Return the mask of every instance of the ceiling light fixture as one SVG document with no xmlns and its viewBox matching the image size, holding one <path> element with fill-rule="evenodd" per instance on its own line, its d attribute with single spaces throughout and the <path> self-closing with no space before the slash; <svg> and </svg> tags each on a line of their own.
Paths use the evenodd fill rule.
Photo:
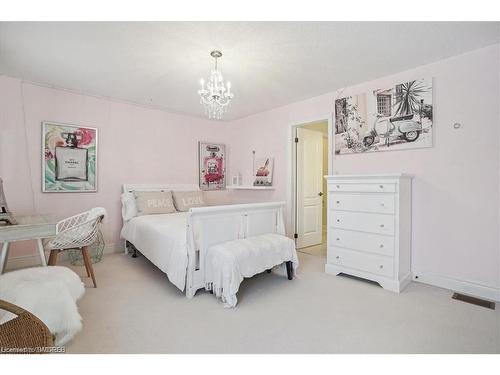
<svg viewBox="0 0 500 375">
<path fill-rule="evenodd" d="M 215 68 L 212 70 L 206 86 L 203 78 L 200 79 L 201 89 L 197 91 L 200 96 L 200 103 L 204 106 L 206 115 L 207 114 L 210 119 L 222 119 L 223 114 L 226 112 L 229 105 L 234 96 L 234 95 L 231 91 L 231 84 L 229 80 L 225 86 L 223 78 L 219 70 L 217 70 L 217 59 L 221 57 L 222 53 L 218 50 L 214 50 L 210 54 L 215 60 Z"/>
</svg>

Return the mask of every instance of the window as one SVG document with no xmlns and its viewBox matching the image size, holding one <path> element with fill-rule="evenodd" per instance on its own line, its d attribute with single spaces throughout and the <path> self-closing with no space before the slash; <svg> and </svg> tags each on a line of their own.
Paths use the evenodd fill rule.
<svg viewBox="0 0 500 375">
<path fill-rule="evenodd" d="M 391 95 L 389 94 L 377 94 L 377 112 L 382 115 L 387 117 L 391 116 Z"/>
</svg>

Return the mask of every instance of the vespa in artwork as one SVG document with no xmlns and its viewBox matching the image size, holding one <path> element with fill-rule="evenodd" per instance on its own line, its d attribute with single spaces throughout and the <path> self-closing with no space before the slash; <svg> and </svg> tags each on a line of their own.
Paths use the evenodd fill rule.
<svg viewBox="0 0 500 375">
<path fill-rule="evenodd" d="M 392 150 L 399 150 L 426 147 L 432 147 L 433 141 L 432 134 L 433 128 L 432 79 L 420 79 L 398 84 L 391 87 L 342 98 L 335 100 L 335 154 L 359 153 Z"/>
</svg>

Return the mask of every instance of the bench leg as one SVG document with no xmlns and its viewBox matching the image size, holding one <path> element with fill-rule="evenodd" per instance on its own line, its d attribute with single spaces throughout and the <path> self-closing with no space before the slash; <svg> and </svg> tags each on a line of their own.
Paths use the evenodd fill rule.
<svg viewBox="0 0 500 375">
<path fill-rule="evenodd" d="M 288 280 L 292 280 L 293 278 L 293 265 L 291 261 L 287 261 L 286 263 L 286 267 Z"/>
<path fill-rule="evenodd" d="M 272 269 L 270 269 L 266 270 L 267 273 L 271 273 L 272 271 Z"/>
<path fill-rule="evenodd" d="M 137 256 L 137 251 L 134 245 L 133 247 L 133 251 L 132 258 L 137 258 L 138 254 Z"/>
</svg>

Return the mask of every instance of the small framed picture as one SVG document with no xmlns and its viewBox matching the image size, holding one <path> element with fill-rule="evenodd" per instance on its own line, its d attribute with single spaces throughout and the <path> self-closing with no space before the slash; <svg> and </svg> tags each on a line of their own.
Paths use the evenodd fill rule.
<svg viewBox="0 0 500 375">
<path fill-rule="evenodd" d="M 272 186 L 273 180 L 273 175 L 274 159 L 271 157 L 256 158 L 256 166 L 255 175 L 254 186 Z"/>
<path fill-rule="evenodd" d="M 93 128 L 52 122 L 42 122 L 42 192 L 97 192 L 97 129 Z"/>
</svg>

